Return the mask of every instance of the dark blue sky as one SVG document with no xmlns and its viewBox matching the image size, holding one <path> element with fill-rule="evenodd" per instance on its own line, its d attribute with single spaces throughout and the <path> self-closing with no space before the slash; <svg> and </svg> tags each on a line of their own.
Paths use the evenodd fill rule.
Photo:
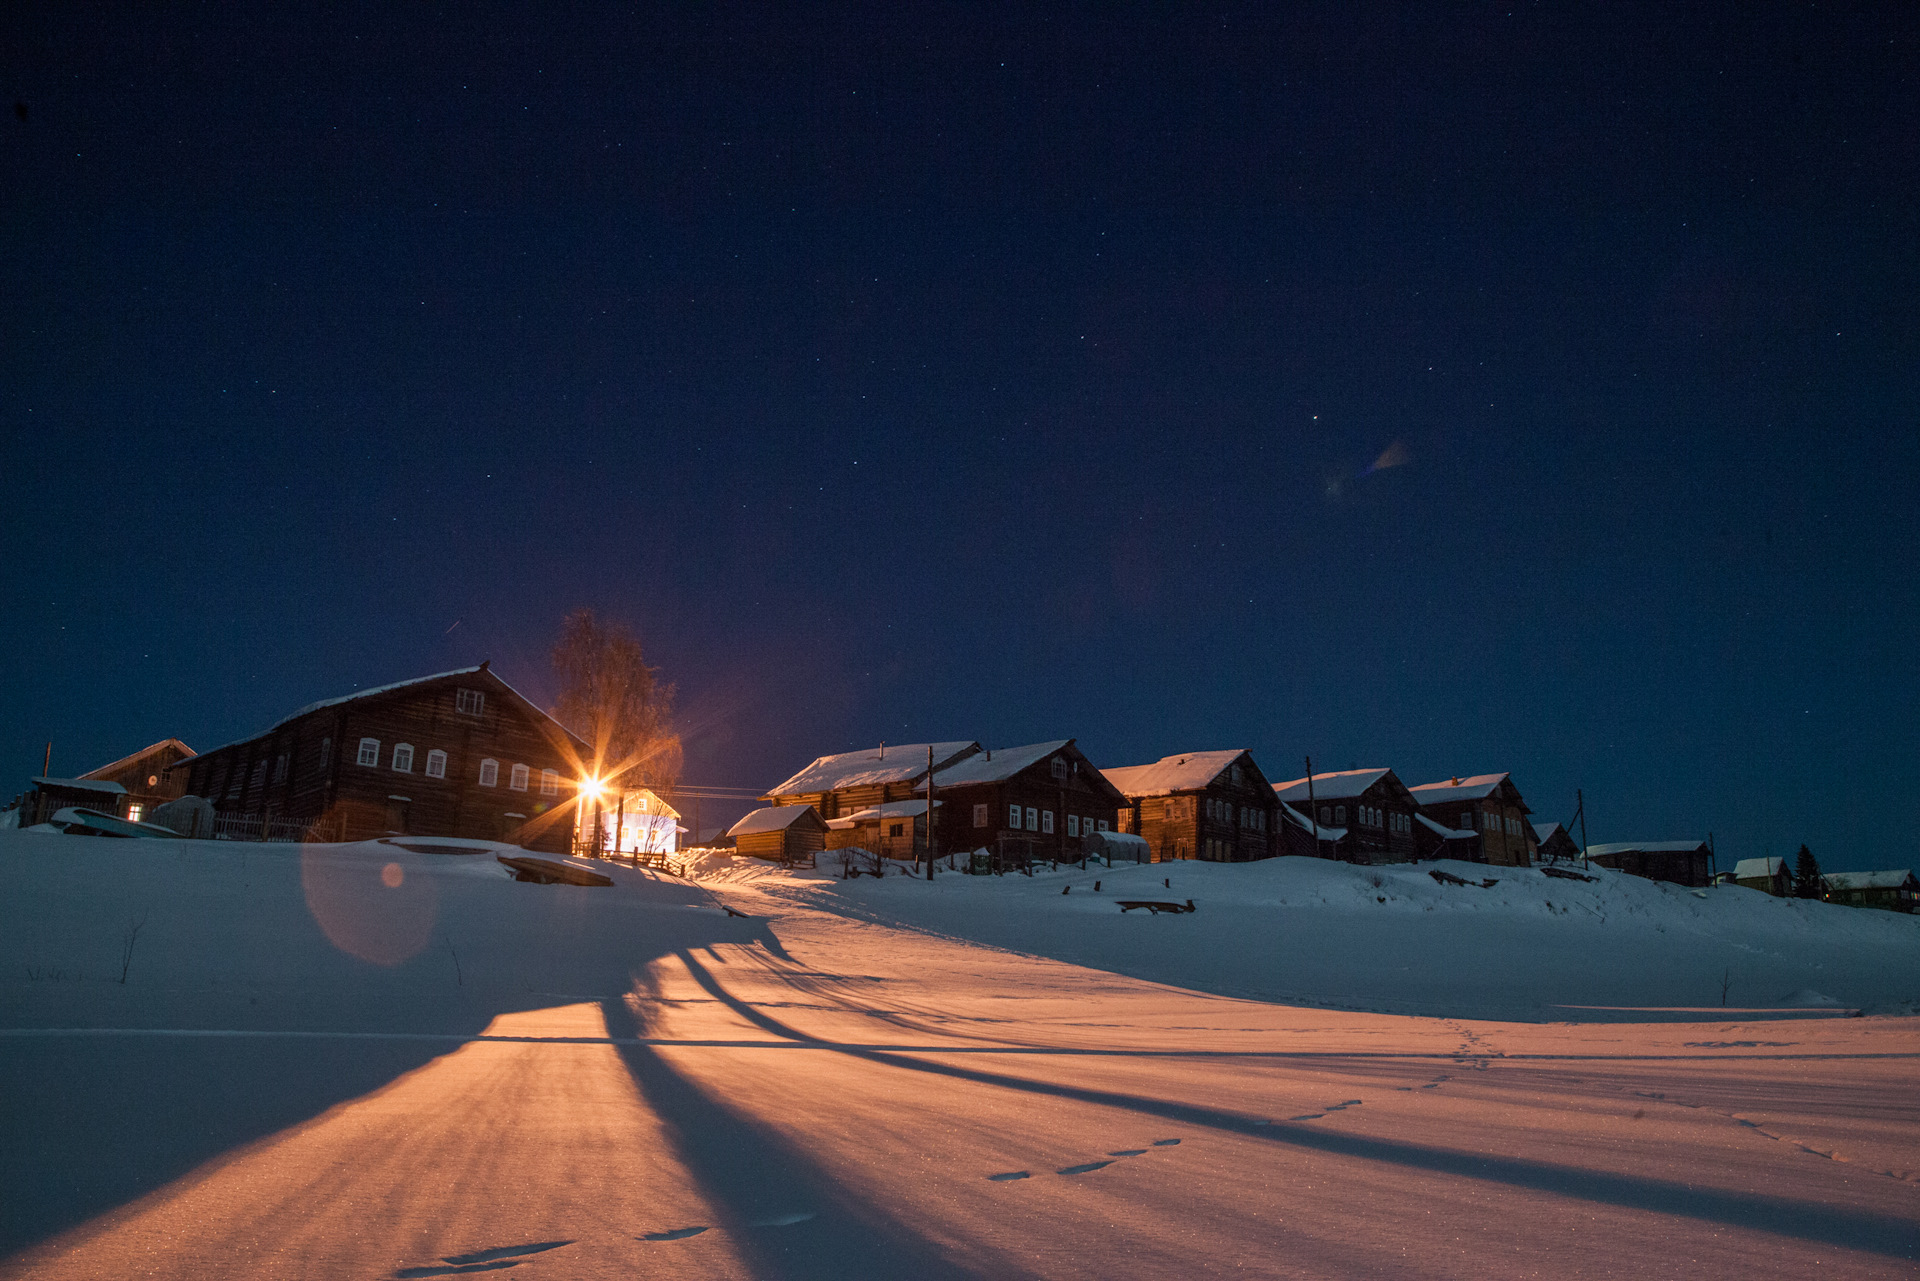
<svg viewBox="0 0 1920 1281">
<path fill-rule="evenodd" d="M 1077 738 L 1104 765 L 1244 745 L 1279 779 L 1299 763 L 1394 766 L 1407 781 L 1509 769 L 1539 817 L 1564 820 L 1583 786 L 1594 841 L 1716 835 L 1723 859 L 1811 845 L 1835 869 L 1912 862 L 1920 619 L 1920 12 L 1911 7 L 1420 6 L 1235 7 L 576 7 L 563 14 L 477 6 L 169 7 L 133 14 L 49 4 L 14 9 L 4 45 L 0 273 L 0 736 L 19 787 L 54 739 L 56 772 L 80 770 L 169 734 L 204 748 L 257 730 L 306 701 L 486 658 L 534 697 L 551 693 L 543 658 L 565 609 L 584 604 L 636 627 L 679 692 L 692 782 L 765 787 L 816 755 L 882 740 Z M 1362 476 L 1397 441 L 1408 462 Z"/>
</svg>

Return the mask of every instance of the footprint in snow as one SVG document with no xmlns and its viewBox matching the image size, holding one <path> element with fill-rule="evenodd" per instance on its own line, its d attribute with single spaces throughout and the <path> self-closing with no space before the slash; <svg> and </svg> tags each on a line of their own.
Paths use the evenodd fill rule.
<svg viewBox="0 0 1920 1281">
<path fill-rule="evenodd" d="M 1181 1139 L 1165 1139 L 1153 1141 L 1153 1146 L 1171 1146 L 1181 1144 Z"/>
<path fill-rule="evenodd" d="M 1323 1112 L 1321 1113 L 1305 1114 L 1289 1117 L 1288 1121 L 1302 1121 L 1322 1118 L 1327 1114 Z"/>
<path fill-rule="evenodd" d="M 810 1220 L 817 1216 L 812 1212 L 791 1212 L 751 1222 L 748 1226 L 759 1228 L 789 1226 Z"/>
<path fill-rule="evenodd" d="M 1066 1167 L 1055 1172 L 1059 1175 L 1066 1176 L 1073 1176 L 1095 1171 L 1114 1164 L 1110 1159 Z"/>
<path fill-rule="evenodd" d="M 1032 1174 L 1028 1171 L 1014 1171 L 995 1174 L 987 1176 L 990 1181 L 1003 1182 L 1028 1179 Z"/>
<path fill-rule="evenodd" d="M 706 1232 L 710 1229 L 705 1225 L 681 1228 L 655 1233 L 644 1234 L 639 1239 L 647 1241 L 674 1241 L 686 1239 Z"/>
</svg>

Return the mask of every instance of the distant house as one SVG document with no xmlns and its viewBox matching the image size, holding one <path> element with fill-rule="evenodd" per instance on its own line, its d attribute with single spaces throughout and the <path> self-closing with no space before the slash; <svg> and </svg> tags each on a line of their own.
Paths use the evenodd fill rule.
<svg viewBox="0 0 1920 1281">
<path fill-rule="evenodd" d="M 82 774 L 80 780 L 108 781 L 120 784 L 126 791 L 125 810 L 118 816 L 141 822 L 158 805 L 177 798 L 185 793 L 186 771 L 176 767 L 196 754 L 179 739 L 168 738 L 130 755 Z"/>
<path fill-rule="evenodd" d="M 1502 866 L 1529 866 L 1533 861 L 1536 843 L 1527 816 L 1531 813 L 1507 772 L 1464 777 L 1409 788 L 1428 824 L 1417 824 L 1415 834 L 1423 857 L 1453 857 Z M 1463 839 L 1460 833 L 1473 833 L 1473 839 Z"/>
<path fill-rule="evenodd" d="M 1172 754 L 1152 764 L 1105 769 L 1102 774 L 1126 799 L 1117 816 L 1117 830 L 1142 836 L 1148 842 L 1154 862 L 1195 858 L 1226 863 L 1271 858 L 1279 852 L 1279 807 L 1271 786 L 1245 749 Z"/>
<path fill-rule="evenodd" d="M 1671 842 L 1625 842 L 1589 845 L 1585 856 L 1593 864 L 1653 880 L 1693 887 L 1705 887 L 1712 883 L 1712 852 L 1705 841 L 1675 841 Z"/>
<path fill-rule="evenodd" d="M 1794 888 L 1793 878 L 1786 859 L 1774 857 L 1740 859 L 1734 870 L 1734 880 L 1739 885 L 1780 897 L 1792 896 Z"/>
<path fill-rule="evenodd" d="M 943 854 L 987 847 L 1004 858 L 1078 860 L 1082 855 L 1081 835 L 1088 831 L 1111 830 L 1126 799 L 1069 739 L 970 754 L 933 774 L 937 850 Z"/>
<path fill-rule="evenodd" d="M 576 817 L 576 837 L 583 846 L 591 846 L 595 814 L 601 826 L 600 848 L 615 854 L 673 853 L 678 849 L 678 837 L 683 830 L 679 825 L 680 813 L 648 788 L 628 788 L 619 790 L 609 790 L 599 797 L 597 805 L 581 804 Z"/>
<path fill-rule="evenodd" d="M 872 806 L 913 799 L 917 791 L 923 792 L 930 751 L 936 771 L 981 751 L 978 742 L 961 741 L 929 744 L 882 745 L 878 748 L 819 757 L 792 777 L 770 790 L 761 798 L 770 806 L 813 805 L 823 821 L 831 822 Z"/>
<path fill-rule="evenodd" d="M 750 812 L 731 827 L 727 835 L 732 838 L 738 855 L 791 863 L 810 862 L 824 846 L 828 827 L 811 804 L 806 805 L 767 807 Z"/>
<path fill-rule="evenodd" d="M 569 849 L 587 745 L 482 664 L 315 702 L 260 733 L 185 761 L 185 793 L 206 797 L 220 814 L 220 832 L 258 836 L 305 832 L 318 839 L 354 840 L 387 835 L 440 835 L 503 840 L 551 853 Z"/>
<path fill-rule="evenodd" d="M 1538 861 L 1551 863 L 1577 861 L 1582 858 L 1581 850 L 1559 822 L 1551 822 L 1546 824 L 1532 823 L 1536 841 L 1536 853 Z"/>
<path fill-rule="evenodd" d="M 1920 906 L 1920 881 L 1910 869 L 1880 871 L 1829 873 L 1822 878 L 1827 901 L 1838 904 L 1914 913 Z"/>
<path fill-rule="evenodd" d="M 1312 813 L 1321 826 L 1348 829 L 1349 837 L 1337 852 L 1323 844 L 1321 855 L 1364 864 L 1412 861 L 1418 855 L 1415 821 L 1420 806 L 1392 769 L 1376 768 L 1319 774 L 1273 785 L 1277 799 L 1304 815 Z"/>
</svg>

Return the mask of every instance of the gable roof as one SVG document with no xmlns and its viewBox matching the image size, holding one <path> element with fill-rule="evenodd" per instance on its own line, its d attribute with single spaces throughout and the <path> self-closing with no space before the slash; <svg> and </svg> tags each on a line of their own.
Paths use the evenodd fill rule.
<svg viewBox="0 0 1920 1281">
<path fill-rule="evenodd" d="M 1518 801 L 1518 790 L 1510 783 L 1510 774 L 1503 772 L 1462 778 L 1458 777 L 1408 788 L 1416 801 L 1423 806 L 1486 798 L 1505 786 Z"/>
<path fill-rule="evenodd" d="M 1281 807 L 1284 817 L 1317 838 L 1331 841 L 1336 843 L 1346 837 L 1348 829 L 1343 827 L 1319 827 L 1292 806 L 1282 802 Z"/>
<path fill-rule="evenodd" d="M 1737 862 L 1734 873 L 1735 879 L 1763 879 L 1786 873 L 1786 860 L 1781 857 L 1745 858 Z"/>
<path fill-rule="evenodd" d="M 934 776 L 935 787 L 942 789 L 978 784 L 1002 782 L 1060 750 L 1072 746 L 1074 740 L 1067 739 L 987 751 L 963 759 L 945 769 L 937 770 Z"/>
<path fill-rule="evenodd" d="M 750 812 L 735 823 L 727 832 L 728 836 L 750 835 L 784 830 L 806 815 L 816 813 L 811 805 L 767 807 Z"/>
<path fill-rule="evenodd" d="M 1914 873 L 1907 869 L 1895 870 L 1827 873 L 1822 878 L 1830 889 L 1852 890 L 1875 889 L 1898 889 L 1915 880 Z"/>
<path fill-rule="evenodd" d="M 1561 825 L 1556 821 L 1543 824 L 1539 823 L 1531 823 L 1537 842 L 1543 845 L 1552 838 L 1555 833 L 1561 830 Z"/>
<path fill-rule="evenodd" d="M 1414 819 L 1445 839 L 1473 839 L 1479 834 L 1474 831 L 1450 828 L 1431 819 L 1425 814 L 1415 813 Z"/>
<path fill-rule="evenodd" d="M 33 776 L 30 781 L 38 786 L 97 792 L 109 794 L 127 794 L 124 786 L 116 782 L 87 779 L 83 777 L 78 779 L 43 776 Z"/>
<path fill-rule="evenodd" d="M 1690 852 L 1707 850 L 1706 841 L 1689 841 L 1637 842 L 1621 842 L 1590 845 L 1585 852 L 1591 857 L 1611 855 L 1627 852 Z"/>
<path fill-rule="evenodd" d="M 1343 800 L 1359 796 L 1392 771 L 1388 767 L 1313 774 L 1312 779 L 1313 801 L 1322 799 Z M 1308 800 L 1308 779 L 1302 778 L 1272 785 L 1276 793 L 1283 802 L 1302 802 Z"/>
<path fill-rule="evenodd" d="M 768 797 L 806 794 L 859 786 L 871 786 L 919 779 L 925 774 L 928 751 L 932 750 L 936 770 L 980 750 L 980 745 L 972 740 L 887 746 L 819 757 L 793 776 L 767 791 Z"/>
<path fill-rule="evenodd" d="M 1205 789 L 1232 764 L 1247 753 L 1245 748 L 1171 754 L 1151 764 L 1101 770 L 1108 781 L 1127 797 L 1162 796 L 1176 792 Z"/>
<path fill-rule="evenodd" d="M 83 773 L 79 777 L 85 779 L 97 778 L 131 764 L 145 757 L 161 752 L 170 747 L 179 748 L 183 760 L 191 758 L 197 754 L 182 741 L 176 738 L 170 738 L 157 742 L 119 759 Z"/>
</svg>

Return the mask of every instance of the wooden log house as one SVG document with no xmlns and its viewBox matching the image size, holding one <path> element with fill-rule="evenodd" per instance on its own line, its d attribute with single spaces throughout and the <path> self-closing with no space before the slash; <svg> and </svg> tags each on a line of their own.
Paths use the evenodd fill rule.
<svg viewBox="0 0 1920 1281">
<path fill-rule="evenodd" d="M 1527 817 L 1531 812 L 1508 774 L 1503 772 L 1441 781 L 1408 788 L 1429 823 L 1416 823 L 1415 835 L 1421 857 L 1456 858 L 1499 866 L 1531 866 L 1536 851 L 1535 838 Z"/>
<path fill-rule="evenodd" d="M 933 774 L 937 849 L 942 855 L 986 848 L 1004 858 L 1019 862 L 1044 859 L 1077 860 L 1082 856 L 1081 835 L 1086 832 L 1112 830 L 1126 799 L 1069 739 L 972 753 Z"/>
<path fill-rule="evenodd" d="M 439 835 L 501 840 L 556 854 L 568 851 L 588 746 L 482 664 L 313 703 L 258 734 L 188 760 L 185 792 L 207 798 L 222 816 L 252 816 L 265 833 L 276 825 L 305 825 L 313 839 L 356 840 L 387 835 Z"/>
<path fill-rule="evenodd" d="M 1843 905 L 1880 909 L 1912 914 L 1920 907 L 1920 879 L 1909 869 L 1830 873 L 1822 877 L 1825 901 Z"/>
<path fill-rule="evenodd" d="M 755 810 L 744 816 L 726 833 L 734 840 L 738 855 L 795 864 L 813 861 L 824 846 L 827 827 L 812 804 L 787 806 L 771 806 Z"/>
<path fill-rule="evenodd" d="M 1273 857 L 1280 851 L 1279 808 L 1271 785 L 1245 749 L 1172 754 L 1148 765 L 1105 769 L 1103 775 L 1126 799 L 1117 816 L 1118 831 L 1140 835 L 1147 841 L 1154 862 L 1190 859 L 1224 862 L 1251 861 Z"/>
<path fill-rule="evenodd" d="M 196 754 L 180 739 L 168 738 L 115 761 L 82 774 L 79 779 L 117 783 L 127 790 L 124 810 L 117 816 L 141 822 L 159 805 L 184 795 L 187 772 L 176 767 Z"/>
<path fill-rule="evenodd" d="M 1673 842 L 1625 842 L 1590 845 L 1586 851 L 1586 859 L 1592 864 L 1654 880 L 1691 887 L 1705 887 L 1712 883 L 1712 853 L 1706 841 L 1677 841 Z"/>
<path fill-rule="evenodd" d="M 1535 833 L 1537 858 L 1542 862 L 1576 862 L 1582 859 L 1582 851 L 1559 822 L 1532 825 Z"/>
<path fill-rule="evenodd" d="M 1738 860 L 1733 875 L 1736 884 L 1778 897 L 1791 897 L 1794 893 L 1795 885 L 1793 873 L 1784 857 L 1761 857 Z"/>
<path fill-rule="evenodd" d="M 1278 800 L 1304 815 L 1310 813 L 1323 829 L 1345 829 L 1345 836 L 1337 842 L 1316 841 L 1305 830 L 1292 842 L 1315 847 L 1299 851 L 1361 864 L 1412 862 L 1419 854 L 1415 831 L 1419 806 L 1409 790 L 1390 767 L 1320 773 L 1272 786 Z"/>
</svg>

